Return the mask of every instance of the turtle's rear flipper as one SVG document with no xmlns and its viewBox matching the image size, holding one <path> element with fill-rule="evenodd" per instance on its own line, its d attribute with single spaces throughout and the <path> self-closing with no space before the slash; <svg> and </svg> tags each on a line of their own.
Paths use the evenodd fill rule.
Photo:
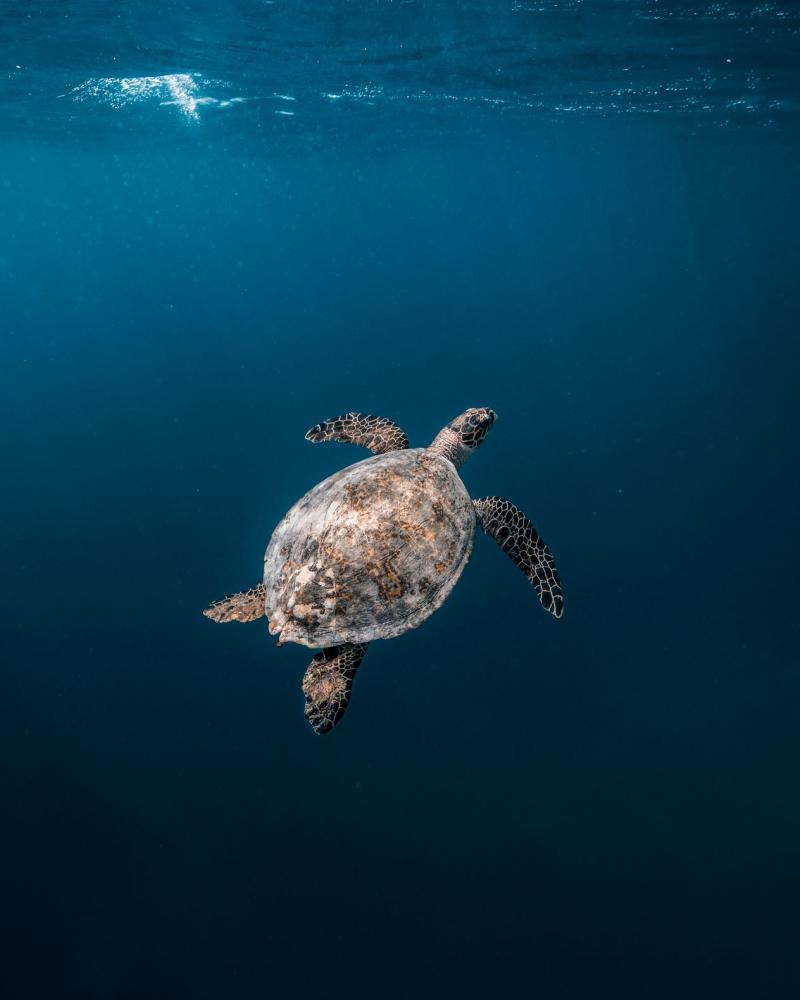
<svg viewBox="0 0 800 1000">
<path fill-rule="evenodd" d="M 317 442 L 338 441 L 364 446 L 377 455 L 396 450 L 408 449 L 409 443 L 403 431 L 392 421 L 387 418 L 366 414 L 351 412 L 346 414 L 323 421 L 310 429 L 305 436 L 306 440 Z"/>
<path fill-rule="evenodd" d="M 533 585 L 544 608 L 557 618 L 563 615 L 563 595 L 553 556 L 526 515 L 509 500 L 493 496 L 473 501 L 478 521 L 484 531 L 498 543 L 502 549 L 525 574 Z"/>
<path fill-rule="evenodd" d="M 328 647 L 315 655 L 303 678 L 302 688 L 306 698 L 305 715 L 317 734 L 323 734 L 331 730 L 341 719 L 349 703 L 353 679 L 366 651 L 367 644 L 346 644 Z"/>
<path fill-rule="evenodd" d="M 204 615 L 217 622 L 228 622 L 232 621 L 247 622 L 255 620 L 265 615 L 265 588 L 262 583 L 250 590 L 233 595 L 213 604 L 203 611 Z"/>
</svg>

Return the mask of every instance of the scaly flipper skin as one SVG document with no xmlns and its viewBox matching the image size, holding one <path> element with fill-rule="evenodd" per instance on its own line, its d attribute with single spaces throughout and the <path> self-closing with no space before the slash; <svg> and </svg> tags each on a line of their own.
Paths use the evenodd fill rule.
<svg viewBox="0 0 800 1000">
<path fill-rule="evenodd" d="M 247 591 L 236 594 L 213 604 L 202 613 L 216 622 L 228 622 L 232 621 L 247 622 L 255 620 L 265 615 L 265 588 L 263 583 Z"/>
<path fill-rule="evenodd" d="M 329 732 L 341 719 L 349 703 L 353 679 L 367 649 L 367 644 L 348 644 L 327 648 L 316 654 L 308 668 L 302 682 L 302 688 L 306 698 L 305 715 L 315 732 L 320 735 Z"/>
<path fill-rule="evenodd" d="M 314 442 L 340 441 L 364 446 L 377 455 L 392 451 L 407 449 L 409 445 L 406 435 L 396 424 L 387 418 L 371 415 L 351 412 L 316 424 L 305 435 L 305 439 Z"/>
<path fill-rule="evenodd" d="M 498 497 L 487 497 L 474 501 L 478 522 L 486 533 L 495 540 L 516 565 L 523 571 L 535 588 L 543 607 L 557 618 L 563 615 L 563 595 L 553 556 L 526 515 L 508 500 Z"/>
</svg>

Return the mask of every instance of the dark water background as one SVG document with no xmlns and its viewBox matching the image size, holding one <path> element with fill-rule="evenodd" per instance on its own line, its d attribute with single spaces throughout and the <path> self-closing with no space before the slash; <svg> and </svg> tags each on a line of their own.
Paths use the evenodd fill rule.
<svg viewBox="0 0 800 1000">
<path fill-rule="evenodd" d="M 793 4 L 535 3 L 6 3 L 0 4 L 0 408 L 3 481 L 1 730 L 3 997 L 792 997 L 800 995 L 797 598 L 798 128 L 800 9 Z M 302 491 L 364 453 L 344 445 L 309 446 L 302 433 L 319 419 L 353 408 L 392 416 L 419 445 L 467 405 L 492 405 L 501 416 L 486 444 L 462 470 L 471 493 L 507 495 L 528 512 L 554 551 L 565 588 L 564 620 L 545 616 L 525 580 L 485 537 L 447 605 L 422 629 L 369 650 L 343 724 L 321 740 L 304 723 L 299 685 L 309 651 L 274 647 L 262 625 L 216 627 L 199 614 L 207 602 L 258 582 L 262 551 L 275 523 Z"/>
</svg>

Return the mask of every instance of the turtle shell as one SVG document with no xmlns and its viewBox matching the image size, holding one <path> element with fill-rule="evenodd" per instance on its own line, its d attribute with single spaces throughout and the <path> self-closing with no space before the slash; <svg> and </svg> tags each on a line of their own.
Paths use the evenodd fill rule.
<svg viewBox="0 0 800 1000">
<path fill-rule="evenodd" d="M 371 457 L 347 468 L 322 481 L 295 504 L 277 526 L 266 551 L 264 568 L 265 606 L 271 633 L 280 635 L 280 642 L 290 641 L 318 648 L 349 642 L 357 643 L 393 637 L 421 624 L 445 601 L 471 555 L 476 520 L 472 502 L 452 462 L 425 449 L 408 449 Z"/>
</svg>

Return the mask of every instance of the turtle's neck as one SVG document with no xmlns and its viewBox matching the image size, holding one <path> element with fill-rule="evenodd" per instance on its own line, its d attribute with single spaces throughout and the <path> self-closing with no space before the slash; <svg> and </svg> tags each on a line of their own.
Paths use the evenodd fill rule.
<svg viewBox="0 0 800 1000">
<path fill-rule="evenodd" d="M 432 454 L 440 455 L 452 462 L 456 469 L 460 468 L 469 456 L 471 450 L 463 444 L 459 435 L 448 426 L 441 430 L 427 450 Z"/>
</svg>

